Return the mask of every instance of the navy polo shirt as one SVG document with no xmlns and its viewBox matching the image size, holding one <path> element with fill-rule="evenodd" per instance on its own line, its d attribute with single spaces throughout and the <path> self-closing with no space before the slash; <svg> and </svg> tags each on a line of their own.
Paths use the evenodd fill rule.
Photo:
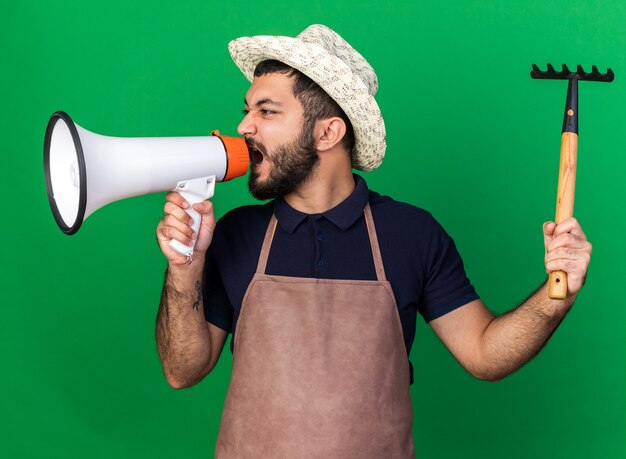
<svg viewBox="0 0 626 459">
<path fill-rule="evenodd" d="M 337 206 L 321 214 L 306 214 L 293 209 L 281 198 L 262 205 L 243 206 L 230 211 L 218 221 L 206 259 L 204 289 L 204 307 L 206 320 L 228 332 L 236 333 L 236 326 L 245 292 L 255 272 L 262 244 L 272 213 L 276 214 L 278 224 L 269 255 L 265 274 L 309 278 L 377 280 L 363 209 L 369 200 L 377 233 L 386 276 L 392 287 L 396 300 L 408 356 L 414 339 L 417 312 L 428 322 L 478 298 L 464 271 L 463 264 L 452 239 L 429 213 L 417 207 L 397 201 L 369 190 L 365 181 L 355 174 L 356 187 L 352 194 Z"/>
</svg>

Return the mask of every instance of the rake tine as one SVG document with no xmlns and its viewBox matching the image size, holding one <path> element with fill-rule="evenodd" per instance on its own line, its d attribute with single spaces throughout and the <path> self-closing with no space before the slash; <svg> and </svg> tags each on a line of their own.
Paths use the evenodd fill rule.
<svg viewBox="0 0 626 459">
<path fill-rule="evenodd" d="M 593 81 L 608 82 L 612 82 L 614 78 L 614 74 L 612 70 L 608 67 L 606 73 L 601 73 L 598 69 L 596 65 L 592 65 L 592 71 L 588 73 L 583 71 L 581 66 L 577 66 L 579 67 L 577 74 L 580 80 Z"/>
<path fill-rule="evenodd" d="M 569 69 L 566 64 L 562 64 L 560 71 L 557 71 L 552 64 L 548 63 L 547 66 L 547 70 L 545 71 L 540 70 L 536 64 L 532 64 L 533 71 L 531 73 L 531 77 L 537 79 L 567 79 L 572 72 Z"/>
<path fill-rule="evenodd" d="M 554 67 L 550 64 L 547 64 L 547 71 L 542 71 L 536 64 L 532 64 L 533 69 L 531 72 L 531 77 L 537 79 L 559 79 L 559 73 L 555 71 Z"/>
<path fill-rule="evenodd" d="M 613 71 L 609 68 L 607 68 L 607 72 L 605 74 L 601 75 L 601 81 L 612 82 L 614 78 L 614 74 Z"/>
<path fill-rule="evenodd" d="M 552 64 L 548 63 L 546 71 L 542 71 L 536 64 L 532 64 L 532 70 L 530 74 L 533 79 L 568 79 L 577 78 L 578 80 L 607 82 L 612 82 L 614 78 L 614 72 L 609 68 L 607 68 L 607 72 L 603 74 L 598 69 L 596 65 L 592 65 L 592 72 L 586 72 L 581 65 L 577 65 L 576 71 L 570 70 L 566 64 L 562 64 L 560 71 L 556 71 Z"/>
</svg>

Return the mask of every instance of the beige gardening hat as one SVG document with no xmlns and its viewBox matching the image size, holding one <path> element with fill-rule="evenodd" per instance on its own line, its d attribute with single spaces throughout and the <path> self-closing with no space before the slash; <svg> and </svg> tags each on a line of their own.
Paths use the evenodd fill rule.
<svg viewBox="0 0 626 459">
<path fill-rule="evenodd" d="M 374 98 L 378 88 L 377 77 L 374 70 L 363 57 L 333 30 L 323 25 L 316 24 L 308 27 L 295 38 L 282 36 L 265 36 L 243 37 L 231 41 L 228 47 L 234 61 L 248 80 L 252 81 L 255 68 L 263 60 L 278 60 L 302 72 L 318 84 L 344 111 L 352 123 L 355 136 L 355 145 L 352 152 L 352 166 L 356 169 L 366 171 L 374 170 L 382 163 L 386 147 L 386 132 L 381 112 Z"/>
</svg>

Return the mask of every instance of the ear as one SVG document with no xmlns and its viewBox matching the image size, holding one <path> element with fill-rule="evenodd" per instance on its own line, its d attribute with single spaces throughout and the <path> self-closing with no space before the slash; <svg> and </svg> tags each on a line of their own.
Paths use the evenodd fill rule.
<svg viewBox="0 0 626 459">
<path fill-rule="evenodd" d="M 331 150 L 338 144 L 339 144 L 345 135 L 346 131 L 346 123 L 339 117 L 333 117 L 317 121 L 314 129 L 314 133 L 316 141 L 316 148 L 318 152 L 322 152 Z"/>
</svg>

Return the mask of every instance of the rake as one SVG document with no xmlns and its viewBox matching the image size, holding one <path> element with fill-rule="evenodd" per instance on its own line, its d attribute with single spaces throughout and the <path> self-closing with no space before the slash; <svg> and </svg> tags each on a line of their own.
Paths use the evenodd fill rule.
<svg viewBox="0 0 626 459">
<path fill-rule="evenodd" d="M 576 174 L 578 138 L 578 81 L 613 82 L 614 74 L 610 67 L 603 75 L 594 64 L 590 73 L 585 72 L 580 64 L 575 71 L 571 71 L 564 63 L 561 70 L 557 72 L 551 64 L 547 64 L 547 71 L 541 71 L 536 64 L 532 64 L 533 69 L 530 74 L 533 79 L 556 79 L 569 81 L 564 116 L 560 154 L 560 161 L 555 222 L 558 224 L 573 216 Z M 567 292 L 567 274 L 562 271 L 552 271 L 549 277 L 549 297 L 553 299 L 565 299 Z"/>
</svg>

